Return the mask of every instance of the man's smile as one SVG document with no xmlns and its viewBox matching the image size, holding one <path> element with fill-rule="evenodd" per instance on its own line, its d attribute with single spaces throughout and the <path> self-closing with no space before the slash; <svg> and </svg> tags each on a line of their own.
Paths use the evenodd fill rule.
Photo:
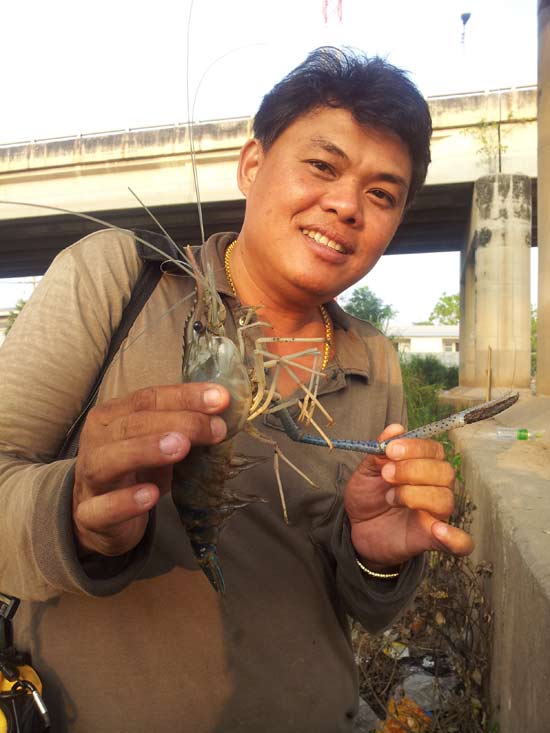
<svg viewBox="0 0 550 733">
<path fill-rule="evenodd" d="M 309 237 L 318 243 L 322 244 L 342 254 L 349 254 L 351 251 L 351 247 L 335 241 L 327 236 L 316 230 L 303 228 L 301 230 L 303 234 Z"/>
</svg>

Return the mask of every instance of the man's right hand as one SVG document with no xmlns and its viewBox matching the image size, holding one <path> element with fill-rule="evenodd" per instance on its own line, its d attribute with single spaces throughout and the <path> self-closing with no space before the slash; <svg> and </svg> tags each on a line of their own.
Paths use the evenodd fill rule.
<svg viewBox="0 0 550 733">
<path fill-rule="evenodd" d="M 120 556 L 136 547 L 144 535 L 149 513 L 161 496 L 170 490 L 173 463 L 183 460 L 193 445 L 208 445 L 221 442 L 226 434 L 225 422 L 217 415 L 229 405 L 229 394 L 223 387 L 202 382 L 143 388 L 123 398 L 116 398 L 90 410 L 81 435 L 73 495 L 73 524 L 81 555 L 96 553 L 108 556 Z"/>
</svg>

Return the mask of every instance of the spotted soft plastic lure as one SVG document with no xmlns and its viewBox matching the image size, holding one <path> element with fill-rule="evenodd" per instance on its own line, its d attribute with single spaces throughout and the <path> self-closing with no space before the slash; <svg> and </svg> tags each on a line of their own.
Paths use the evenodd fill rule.
<svg viewBox="0 0 550 733">
<path fill-rule="evenodd" d="M 493 417 L 512 406 L 519 399 L 519 392 L 508 394 L 503 397 L 471 407 L 442 419 L 383 441 L 331 440 L 331 447 L 339 449 L 380 455 L 384 454 L 389 443 L 399 438 L 429 438 L 450 430 Z M 305 433 L 298 427 L 286 410 L 280 410 L 279 416 L 286 434 L 294 441 L 301 442 L 308 444 L 327 447 L 327 442 L 319 436 Z"/>
</svg>

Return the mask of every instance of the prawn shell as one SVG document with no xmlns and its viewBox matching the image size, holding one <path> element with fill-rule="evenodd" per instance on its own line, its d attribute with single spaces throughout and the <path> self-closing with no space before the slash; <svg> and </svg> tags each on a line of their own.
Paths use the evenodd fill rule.
<svg viewBox="0 0 550 733">
<path fill-rule="evenodd" d="M 238 349 L 231 339 L 224 336 L 215 336 L 210 333 L 206 332 L 196 336 L 190 347 L 187 359 L 183 369 L 183 382 L 211 382 L 219 384 L 227 389 L 231 398 L 229 406 L 221 415 L 227 426 L 227 438 L 231 438 L 243 428 L 247 420 L 252 400 L 251 386 L 247 370 Z"/>
</svg>

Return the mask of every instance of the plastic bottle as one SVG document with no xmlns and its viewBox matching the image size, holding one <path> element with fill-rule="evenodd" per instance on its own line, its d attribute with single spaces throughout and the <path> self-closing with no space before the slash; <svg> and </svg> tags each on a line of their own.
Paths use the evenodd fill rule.
<svg viewBox="0 0 550 733">
<path fill-rule="evenodd" d="M 500 427 L 496 429 L 496 434 L 497 440 L 510 441 L 521 440 L 519 441 L 535 440 L 541 438 L 544 431 L 530 431 L 526 428 L 504 427 Z"/>
</svg>

